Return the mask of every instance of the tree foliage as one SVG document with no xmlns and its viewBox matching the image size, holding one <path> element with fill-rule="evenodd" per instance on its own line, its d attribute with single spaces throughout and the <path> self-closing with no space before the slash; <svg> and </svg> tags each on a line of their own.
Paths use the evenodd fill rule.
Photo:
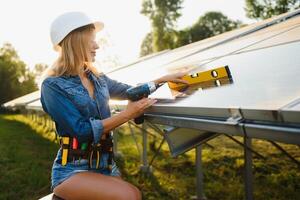
<svg viewBox="0 0 300 200">
<path fill-rule="evenodd" d="M 33 73 L 28 70 L 24 62 L 20 60 L 19 56 L 18 56 L 16 51 L 11 44 L 7 43 L 0 49 L 0 105 L 6 102 L 15 98 L 37 90 L 38 88 L 35 82 L 35 77 Z"/>
<path fill-rule="evenodd" d="M 152 32 L 148 33 L 147 34 L 142 42 L 141 48 L 140 51 L 140 56 L 142 57 L 153 53 L 152 42 L 153 41 L 152 36 Z"/>
<path fill-rule="evenodd" d="M 169 29 L 165 34 L 165 37 L 168 36 L 168 40 L 162 41 L 160 42 L 170 42 L 164 45 L 169 47 L 171 49 L 186 45 L 197 41 L 217 35 L 237 28 L 243 24 L 239 21 L 235 21 L 231 20 L 226 16 L 219 12 L 215 12 L 211 11 L 213 12 L 208 12 L 202 16 L 199 17 L 198 21 L 191 26 L 181 30 L 177 31 L 173 29 Z M 157 51 L 152 48 L 153 36 L 151 33 L 148 33 L 143 42 L 141 48 L 141 56 L 144 56 Z"/>
<path fill-rule="evenodd" d="M 43 63 L 39 63 L 35 65 L 34 68 L 33 72 L 36 77 L 40 77 L 43 73 L 48 67 L 48 65 Z"/>
<path fill-rule="evenodd" d="M 246 10 L 247 17 L 254 19 L 265 19 L 290 11 L 295 9 L 300 8 L 300 1 L 298 0 L 246 0 L 246 6 L 245 10 Z"/>
<path fill-rule="evenodd" d="M 178 47 L 207 38 L 238 28 L 243 24 L 239 21 L 237 21 L 231 20 L 220 12 L 216 12 L 212 11 L 208 12 L 199 18 L 197 22 L 193 25 L 192 26 L 185 29 L 177 32 L 176 44 L 175 47 Z"/>
<path fill-rule="evenodd" d="M 180 11 L 183 0 L 143 0 L 141 13 L 149 17 L 151 21 L 152 25 L 152 48 L 154 52 L 155 52 L 170 48 L 172 47 L 172 38 L 171 34 L 175 21 L 181 16 Z M 149 35 L 145 42 L 150 39 Z"/>
</svg>

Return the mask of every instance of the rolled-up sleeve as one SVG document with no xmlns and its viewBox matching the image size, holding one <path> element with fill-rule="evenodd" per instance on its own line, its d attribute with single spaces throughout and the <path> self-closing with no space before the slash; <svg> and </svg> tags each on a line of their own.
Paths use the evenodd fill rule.
<svg viewBox="0 0 300 200">
<path fill-rule="evenodd" d="M 42 85 L 41 90 L 41 100 L 42 106 L 45 112 L 49 114 L 51 118 L 55 121 L 58 126 L 58 133 L 62 136 L 69 136 L 78 138 L 79 143 L 86 142 L 94 140 L 94 142 L 98 142 L 103 132 L 103 125 L 101 120 L 93 118 L 88 118 L 83 116 L 71 101 L 61 90 L 54 85 L 49 83 L 45 80 Z"/>
<path fill-rule="evenodd" d="M 132 87 L 133 86 L 123 83 L 119 82 L 115 80 L 109 78 L 108 76 L 104 75 L 103 75 L 108 87 L 110 96 L 112 99 L 125 100 L 127 99 L 126 92 L 126 90 Z"/>
</svg>

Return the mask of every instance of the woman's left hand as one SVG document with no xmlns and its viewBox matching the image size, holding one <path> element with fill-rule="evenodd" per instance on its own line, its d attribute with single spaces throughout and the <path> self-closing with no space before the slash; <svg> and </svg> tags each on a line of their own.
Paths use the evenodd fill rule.
<svg viewBox="0 0 300 200">
<path fill-rule="evenodd" d="M 178 72 L 176 73 L 175 73 L 163 76 L 161 78 L 154 80 L 155 84 L 158 84 L 166 82 L 170 82 L 179 83 L 187 84 L 189 83 L 185 80 L 181 79 L 183 76 L 187 74 L 187 72 Z"/>
</svg>

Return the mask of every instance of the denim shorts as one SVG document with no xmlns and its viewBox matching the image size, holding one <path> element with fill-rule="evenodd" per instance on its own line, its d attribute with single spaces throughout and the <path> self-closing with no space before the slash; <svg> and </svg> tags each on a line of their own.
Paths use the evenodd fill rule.
<svg viewBox="0 0 300 200">
<path fill-rule="evenodd" d="M 107 169 L 107 164 L 108 154 L 102 154 L 102 156 L 100 160 L 100 165 L 99 169 L 89 168 L 89 163 L 87 159 L 75 160 L 74 162 L 72 161 L 63 166 L 59 163 L 61 163 L 61 150 L 59 150 L 56 158 L 54 161 L 52 169 L 51 180 L 51 191 L 53 191 L 55 187 L 73 175 L 80 172 L 91 172 L 98 173 L 111 176 L 121 176 L 120 172 L 117 167 L 115 162 L 113 161 L 112 165 L 112 169 L 111 171 Z M 95 160 L 93 160 L 93 166 L 95 166 Z"/>
</svg>

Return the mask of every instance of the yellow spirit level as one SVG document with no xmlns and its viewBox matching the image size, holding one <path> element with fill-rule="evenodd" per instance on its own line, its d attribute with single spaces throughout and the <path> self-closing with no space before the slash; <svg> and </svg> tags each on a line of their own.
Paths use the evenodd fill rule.
<svg viewBox="0 0 300 200">
<path fill-rule="evenodd" d="M 232 79 L 231 74 L 228 66 L 224 66 L 210 70 L 206 71 L 204 71 L 188 75 L 185 75 L 182 79 L 187 81 L 188 82 L 188 86 L 198 85 L 199 84 L 212 81 L 215 81 L 219 79 L 224 79 L 224 78 L 228 79 Z M 168 82 L 169 87 L 170 89 L 179 90 L 186 88 L 187 85 L 182 83 L 178 83 Z"/>
</svg>

